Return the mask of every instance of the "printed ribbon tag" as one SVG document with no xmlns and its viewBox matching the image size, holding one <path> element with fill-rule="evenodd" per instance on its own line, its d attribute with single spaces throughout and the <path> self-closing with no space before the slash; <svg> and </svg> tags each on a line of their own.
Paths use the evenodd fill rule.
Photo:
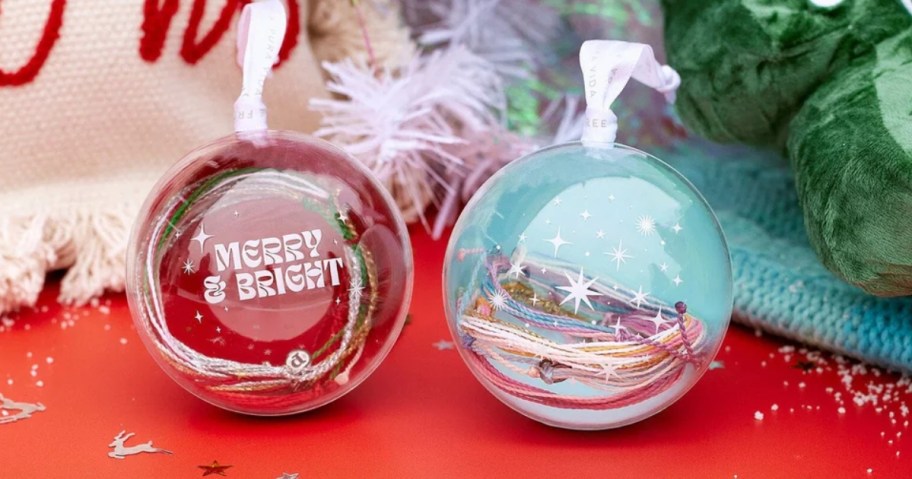
<svg viewBox="0 0 912 479">
<path fill-rule="evenodd" d="M 680 77 L 676 71 L 669 66 L 659 64 L 650 45 L 618 41 L 592 40 L 583 43 L 580 53 L 580 62 L 584 79 L 587 105 L 586 120 L 581 142 L 587 146 L 611 146 L 615 142 L 617 133 L 617 117 L 611 110 L 611 105 L 632 78 L 664 94 L 668 102 L 673 103 L 675 99 L 675 93 L 680 84 Z"/>
<path fill-rule="evenodd" d="M 234 106 L 235 116 L 235 132 L 240 132 L 267 130 L 267 119 L 266 108 L 262 100 L 262 94 L 265 81 L 273 66 L 278 60 L 278 54 L 284 39 L 287 23 L 285 10 L 281 0 L 264 0 L 245 5 L 239 21 L 237 44 L 238 54 L 237 61 L 243 72 L 242 91 Z"/>
</svg>

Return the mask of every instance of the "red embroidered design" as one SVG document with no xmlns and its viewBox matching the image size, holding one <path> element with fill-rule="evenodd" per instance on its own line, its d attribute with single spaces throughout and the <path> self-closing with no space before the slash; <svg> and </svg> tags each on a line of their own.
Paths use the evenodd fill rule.
<svg viewBox="0 0 912 479">
<path fill-rule="evenodd" d="M 203 58 L 221 39 L 230 26 L 237 10 L 253 0 L 227 0 L 211 29 L 198 42 L 197 39 L 207 0 L 194 0 L 180 50 L 180 56 L 189 64 L 193 65 Z M 52 0 L 49 13 L 42 34 L 30 59 L 20 69 L 10 72 L 0 68 L 0 87 L 24 85 L 34 80 L 47 60 L 60 35 L 66 7 L 66 0 Z M 139 51 L 140 57 L 148 62 L 155 62 L 161 57 L 172 21 L 180 7 L 180 0 L 144 0 Z M 279 53 L 279 64 L 288 59 L 297 44 L 300 31 L 300 8 L 297 0 L 287 0 L 288 22 L 286 36 Z"/>
<path fill-rule="evenodd" d="M 172 19 L 179 7 L 179 0 L 164 0 L 164 4 L 159 6 L 160 0 L 145 0 L 143 11 L 143 21 L 141 27 L 142 35 L 139 49 L 141 58 L 149 62 L 154 62 L 161 56 L 167 33 Z"/>
<path fill-rule="evenodd" d="M 290 57 L 291 53 L 297 45 L 298 39 L 300 32 L 300 16 L 298 0 L 287 0 L 286 4 L 288 11 L 288 23 L 285 38 L 278 54 L 278 62 L 274 68 L 277 68 Z"/>
<path fill-rule="evenodd" d="M 180 52 L 182 58 L 191 65 L 196 63 L 215 46 L 230 26 L 235 13 L 240 5 L 247 3 L 251 0 L 227 0 L 211 30 L 197 43 L 196 39 L 202 18 L 205 12 L 206 0 L 194 0 L 187 27 L 185 31 Z"/>
<path fill-rule="evenodd" d="M 198 41 L 200 27 L 208 0 L 193 0 L 187 27 L 184 33 L 180 53 L 181 57 L 189 64 L 196 64 L 217 44 L 230 27 L 237 11 L 252 0 L 227 0 L 210 30 Z M 161 56 L 172 19 L 179 7 L 179 0 L 164 0 L 164 4 L 160 7 L 161 0 L 145 0 L 144 19 L 142 27 L 143 35 L 140 45 L 140 55 L 145 61 L 154 62 Z M 288 18 L 287 34 L 279 53 L 280 63 L 288 58 L 297 44 L 297 38 L 300 32 L 300 12 L 297 0 L 287 0 Z"/>
<path fill-rule="evenodd" d="M 19 69 L 11 72 L 0 69 L 0 86 L 18 86 L 31 82 L 37 76 L 50 54 L 59 37 L 60 29 L 63 23 L 63 17 L 66 4 L 66 0 L 53 0 L 43 32 L 36 46 L 34 55 Z"/>
</svg>

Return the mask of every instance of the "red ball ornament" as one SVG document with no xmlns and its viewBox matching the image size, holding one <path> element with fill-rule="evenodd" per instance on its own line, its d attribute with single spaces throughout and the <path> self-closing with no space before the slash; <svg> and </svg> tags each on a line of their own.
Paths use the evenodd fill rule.
<svg viewBox="0 0 912 479">
<path fill-rule="evenodd" d="M 167 172 L 146 201 L 130 242 L 127 283 L 128 297 L 138 331 L 154 359 L 181 386 L 206 401 L 229 410 L 256 415 L 282 415 L 306 411 L 335 400 L 358 385 L 381 363 L 403 328 L 412 288 L 413 263 L 406 229 L 389 194 L 361 164 L 328 143 L 290 132 L 263 131 L 230 136 L 194 151 Z"/>
</svg>

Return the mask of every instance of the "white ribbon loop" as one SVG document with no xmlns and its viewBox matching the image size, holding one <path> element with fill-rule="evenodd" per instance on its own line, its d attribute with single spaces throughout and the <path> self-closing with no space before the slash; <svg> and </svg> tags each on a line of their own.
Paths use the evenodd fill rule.
<svg viewBox="0 0 912 479">
<path fill-rule="evenodd" d="M 617 134 L 617 117 L 611 110 L 611 105 L 617 98 L 628 82 L 632 78 L 664 94 L 668 102 L 673 103 L 681 80 L 677 72 L 669 66 L 659 64 L 650 45 L 617 41 L 591 40 L 583 43 L 580 53 L 580 62 L 584 79 L 587 105 L 586 118 L 582 141 L 586 145 L 610 145 L 615 142 Z"/>
<path fill-rule="evenodd" d="M 278 60 L 278 53 L 283 42 L 287 24 L 286 13 L 281 0 L 264 0 L 245 5 L 239 20 L 237 43 L 238 52 L 237 61 L 243 72 L 242 91 L 234 106 L 236 133 L 267 130 L 267 119 L 266 108 L 262 100 L 264 83 L 273 66 Z"/>
</svg>

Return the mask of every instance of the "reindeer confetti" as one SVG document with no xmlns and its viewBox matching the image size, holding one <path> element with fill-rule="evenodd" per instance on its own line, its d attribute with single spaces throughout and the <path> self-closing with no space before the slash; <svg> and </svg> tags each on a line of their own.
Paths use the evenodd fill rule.
<svg viewBox="0 0 912 479">
<path fill-rule="evenodd" d="M 26 419 L 31 418 L 33 413 L 45 411 L 46 407 L 41 403 L 36 403 L 16 402 L 7 398 L 0 394 L 0 424 L 6 424 L 15 422 Z M 19 411 L 12 415 L 10 411 Z"/>
<path fill-rule="evenodd" d="M 108 447 L 113 449 L 107 456 L 116 459 L 124 459 L 125 457 L 144 453 L 152 453 L 173 454 L 172 452 L 164 449 L 153 447 L 151 440 L 147 442 L 133 446 L 125 446 L 125 442 L 129 440 L 136 433 L 128 433 L 124 430 L 117 434 Z"/>
</svg>

